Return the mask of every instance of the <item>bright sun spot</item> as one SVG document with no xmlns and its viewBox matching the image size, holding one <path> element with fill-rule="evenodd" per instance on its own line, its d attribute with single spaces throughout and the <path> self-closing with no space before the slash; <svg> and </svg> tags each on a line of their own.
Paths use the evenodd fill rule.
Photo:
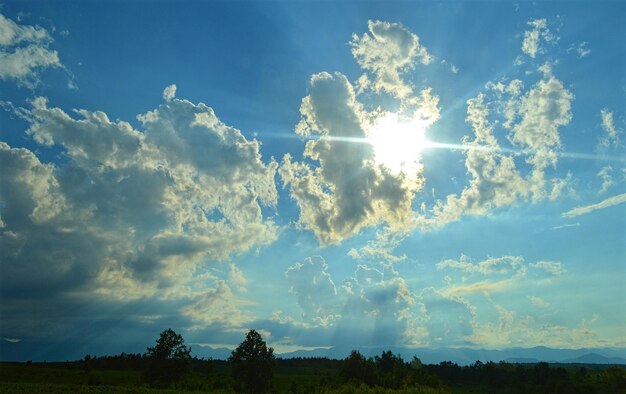
<svg viewBox="0 0 626 394">
<path fill-rule="evenodd" d="M 422 164 L 420 163 L 421 153 L 428 145 L 428 141 L 426 138 L 426 131 L 427 123 L 420 119 L 410 119 L 406 120 L 400 119 L 396 113 L 388 113 L 378 119 L 374 125 L 368 130 L 368 139 L 374 149 L 375 159 L 376 163 L 385 167 L 395 174 L 403 173 L 408 176 L 412 175 L 422 168 Z"/>
</svg>

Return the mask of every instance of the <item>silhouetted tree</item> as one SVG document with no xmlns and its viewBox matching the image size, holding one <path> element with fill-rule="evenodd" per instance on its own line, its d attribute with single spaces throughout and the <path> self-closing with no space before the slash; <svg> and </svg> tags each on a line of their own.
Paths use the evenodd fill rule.
<svg viewBox="0 0 626 394">
<path fill-rule="evenodd" d="M 189 369 L 191 357 L 190 355 L 191 349 L 186 347 L 182 336 L 171 329 L 167 329 L 161 333 L 154 347 L 148 347 L 145 357 L 149 359 L 149 364 L 146 376 L 154 386 L 167 386 L 174 381 L 183 377 Z"/>
<path fill-rule="evenodd" d="M 271 389 L 273 374 L 275 366 L 275 358 L 272 348 L 267 346 L 258 332 L 254 330 L 250 330 L 247 334 L 245 340 L 234 350 L 229 358 L 232 369 L 232 375 L 236 382 L 241 383 L 245 386 L 245 391 L 256 393 L 269 391 Z"/>
<path fill-rule="evenodd" d="M 357 350 L 353 350 L 349 356 L 344 360 L 341 375 L 345 380 L 358 380 L 371 386 L 375 384 L 374 365 L 372 361 L 367 359 Z"/>
<path fill-rule="evenodd" d="M 378 376 L 378 384 L 384 387 L 391 388 L 398 388 L 403 383 L 404 378 L 408 371 L 408 367 L 400 356 L 395 355 L 390 351 L 383 351 L 381 356 L 375 356 L 375 364 L 377 368 Z"/>
</svg>

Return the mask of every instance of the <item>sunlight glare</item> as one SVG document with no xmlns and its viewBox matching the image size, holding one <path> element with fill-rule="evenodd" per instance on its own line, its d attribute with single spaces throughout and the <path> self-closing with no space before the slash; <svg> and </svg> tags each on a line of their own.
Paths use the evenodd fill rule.
<svg viewBox="0 0 626 394">
<path fill-rule="evenodd" d="M 428 141 L 426 138 L 426 129 L 427 125 L 422 119 L 416 118 L 405 120 L 400 119 L 397 113 L 387 113 L 378 119 L 368 132 L 368 139 L 374 149 L 375 160 L 377 164 L 384 166 L 393 173 L 397 174 L 402 173 L 410 177 L 422 168 L 420 161 L 422 152 L 428 145 Z"/>
</svg>

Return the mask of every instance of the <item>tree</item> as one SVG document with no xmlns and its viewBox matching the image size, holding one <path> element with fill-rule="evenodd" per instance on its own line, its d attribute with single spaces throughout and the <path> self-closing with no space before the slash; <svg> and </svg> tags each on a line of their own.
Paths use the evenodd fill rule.
<svg viewBox="0 0 626 394">
<path fill-rule="evenodd" d="M 375 382 L 374 364 L 371 359 L 366 359 L 358 350 L 353 350 L 349 356 L 343 361 L 343 365 L 340 373 L 343 378 L 348 381 L 353 380 L 360 381 L 368 385 L 373 386 Z"/>
<path fill-rule="evenodd" d="M 191 349 L 185 346 L 183 337 L 171 329 L 167 329 L 161 333 L 154 347 L 148 347 L 145 357 L 149 359 L 149 365 L 145 375 L 151 383 L 156 386 L 168 386 L 174 381 L 183 377 L 189 369 L 191 357 L 190 355 Z"/>
<path fill-rule="evenodd" d="M 258 332 L 254 330 L 250 330 L 247 334 L 245 339 L 232 353 L 228 360 L 231 364 L 233 377 L 236 382 L 241 382 L 245 387 L 245 391 L 256 393 L 269 391 L 271 389 L 273 374 L 275 366 L 275 358 L 272 348 L 267 346 Z"/>
</svg>

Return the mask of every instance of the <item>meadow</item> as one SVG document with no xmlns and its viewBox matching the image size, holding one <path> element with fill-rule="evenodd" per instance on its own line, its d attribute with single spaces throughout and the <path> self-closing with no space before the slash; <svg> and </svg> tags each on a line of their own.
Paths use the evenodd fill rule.
<svg viewBox="0 0 626 394">
<path fill-rule="evenodd" d="M 387 373 L 376 368 L 376 360 L 370 359 L 374 368 L 368 372 L 371 380 L 346 376 L 346 360 L 333 360 L 323 358 L 299 359 L 277 359 L 272 384 L 272 393 L 421 393 L 425 394 L 446 393 L 529 393 L 544 392 L 567 393 L 626 393 L 626 369 L 622 366 L 567 364 L 546 364 L 476 363 L 468 367 L 446 362 L 435 365 L 422 365 L 416 369 L 405 363 L 408 369 L 404 372 L 397 370 Z M 236 385 L 231 376 L 230 366 L 226 361 L 193 359 L 189 370 L 183 378 L 165 387 L 155 387 L 145 378 L 145 366 L 140 355 L 126 355 L 68 362 L 26 363 L 0 363 L 0 393 L 201 393 L 205 392 L 224 393 L 236 392 Z"/>
</svg>

